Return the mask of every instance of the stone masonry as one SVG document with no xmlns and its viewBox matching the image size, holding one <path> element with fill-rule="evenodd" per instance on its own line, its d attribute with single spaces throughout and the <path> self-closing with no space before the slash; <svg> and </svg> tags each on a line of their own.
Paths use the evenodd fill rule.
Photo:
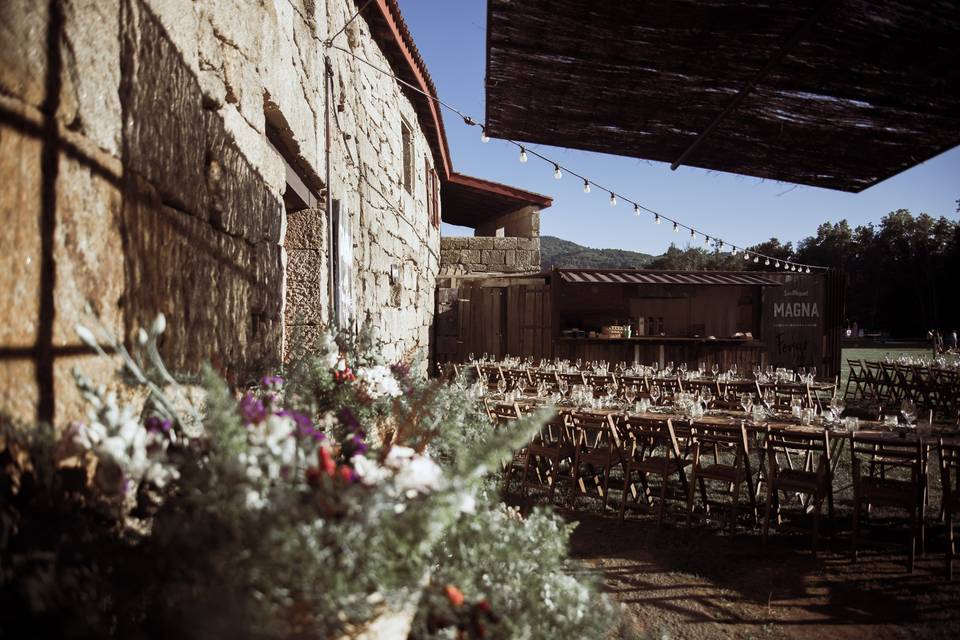
<svg viewBox="0 0 960 640">
<path fill-rule="evenodd" d="M 531 238 L 505 237 L 442 237 L 441 242 L 441 275 L 446 276 L 474 273 L 527 273 L 540 271 L 540 248 L 539 237 Z"/>
<path fill-rule="evenodd" d="M 435 160 L 409 98 L 390 79 L 340 52 L 329 51 L 333 77 L 329 190 L 326 182 L 324 42 L 358 7 L 349 0 L 5 0 L 0 7 L 0 216 L 6 223 L 0 244 L 0 410 L 18 419 L 63 421 L 76 416 L 79 401 L 70 372 L 75 365 L 98 383 L 110 380 L 115 366 L 90 354 L 76 338 L 74 324 L 98 325 L 125 340 L 163 311 L 169 326 L 160 350 L 171 369 L 194 373 L 206 361 L 237 384 L 281 359 L 285 336 L 316 333 L 330 320 L 326 203 L 338 200 L 351 231 L 356 325 L 371 330 L 390 358 L 426 352 L 433 310 L 434 280 L 440 263 L 439 232 L 428 221 L 424 173 Z M 391 65 L 362 16 L 336 42 L 382 69 Z M 316 208 L 287 213 L 283 205 L 289 166 L 316 196 Z M 411 194 L 402 186 L 401 123 L 404 119 L 412 130 L 415 174 Z"/>
</svg>

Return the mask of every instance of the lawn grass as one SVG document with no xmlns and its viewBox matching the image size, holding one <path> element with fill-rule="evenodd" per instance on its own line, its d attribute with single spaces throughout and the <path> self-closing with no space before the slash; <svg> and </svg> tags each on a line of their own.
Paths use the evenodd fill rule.
<svg viewBox="0 0 960 640">
<path fill-rule="evenodd" d="M 843 348 L 841 354 L 841 364 L 840 387 L 841 391 L 846 388 L 846 383 L 849 373 L 848 360 L 882 361 L 885 355 L 889 354 L 892 358 L 896 359 L 903 355 L 910 356 L 917 356 L 921 355 L 932 356 L 931 349 L 923 347 L 902 348 L 874 347 L 869 348 Z"/>
</svg>

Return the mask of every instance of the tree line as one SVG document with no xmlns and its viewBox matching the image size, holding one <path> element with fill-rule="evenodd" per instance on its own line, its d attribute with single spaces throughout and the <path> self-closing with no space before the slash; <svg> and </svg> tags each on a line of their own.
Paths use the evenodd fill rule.
<svg viewBox="0 0 960 640">
<path fill-rule="evenodd" d="M 935 218 L 925 213 L 914 216 L 904 208 L 889 213 L 878 223 L 852 227 L 845 219 L 835 223 L 826 222 L 818 226 L 817 232 L 794 245 L 774 237 L 747 249 L 778 259 L 837 269 L 846 276 L 846 317 L 849 324 L 854 323 L 868 331 L 876 331 L 902 338 L 921 338 L 929 329 L 954 330 L 960 322 L 960 224 L 944 217 Z M 718 248 L 679 248 L 672 245 L 664 255 L 652 259 L 647 268 L 677 270 L 772 270 L 762 259 L 756 263 Z"/>
</svg>

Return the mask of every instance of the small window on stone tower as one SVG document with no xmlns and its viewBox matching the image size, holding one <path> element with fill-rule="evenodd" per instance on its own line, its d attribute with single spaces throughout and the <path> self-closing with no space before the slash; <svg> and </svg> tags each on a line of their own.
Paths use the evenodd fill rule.
<svg viewBox="0 0 960 640">
<path fill-rule="evenodd" d="M 406 121 L 401 121 L 402 145 L 403 175 L 403 187 L 409 193 L 413 194 L 414 180 L 414 160 L 412 130 Z"/>
</svg>

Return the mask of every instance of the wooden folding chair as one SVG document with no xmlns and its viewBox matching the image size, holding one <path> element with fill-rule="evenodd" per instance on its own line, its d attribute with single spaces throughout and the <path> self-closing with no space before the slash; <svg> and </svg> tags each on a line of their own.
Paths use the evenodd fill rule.
<svg viewBox="0 0 960 640">
<path fill-rule="evenodd" d="M 514 422 L 522 417 L 522 413 L 517 403 L 507 404 L 491 402 L 484 398 L 484 405 L 495 429 L 510 428 Z M 508 491 L 514 470 L 523 466 L 526 456 L 526 449 L 522 448 L 513 454 L 511 459 L 503 464 L 501 469 L 504 479 L 504 491 Z"/>
<path fill-rule="evenodd" d="M 947 580 L 953 580 L 953 559 L 955 555 L 955 547 L 953 527 L 953 515 L 960 513 L 960 440 L 955 439 L 947 440 L 941 438 L 939 444 L 941 469 L 942 509 L 946 526 L 946 547 L 945 552 Z"/>
<path fill-rule="evenodd" d="M 574 464 L 575 450 L 573 435 L 572 420 L 569 412 L 561 412 L 546 424 L 532 439 L 526 448 L 523 471 L 521 482 L 524 492 L 530 487 L 542 488 L 546 487 L 549 501 L 552 502 L 555 494 L 556 487 L 562 476 L 561 467 L 564 462 L 569 461 L 571 470 Z M 536 480 L 530 480 L 531 463 Z"/>
<path fill-rule="evenodd" d="M 731 531 L 735 530 L 739 504 L 741 485 L 746 484 L 748 496 L 751 504 L 754 521 L 757 517 L 756 496 L 754 492 L 749 454 L 748 436 L 743 421 L 737 426 L 694 426 L 691 437 L 691 468 L 687 500 L 687 526 L 691 526 L 696 493 L 699 486 L 705 514 L 709 514 L 710 503 L 707 494 L 706 481 L 718 482 L 725 486 L 731 497 L 731 507 L 729 513 L 729 526 Z M 713 453 L 713 462 L 707 462 L 703 456 L 707 453 Z"/>
<path fill-rule="evenodd" d="M 844 392 L 844 399 L 848 401 L 865 400 L 870 395 L 868 382 L 863 361 L 847 359 L 849 373 Z M 851 393 L 851 385 L 853 385 L 853 390 Z"/>
<path fill-rule="evenodd" d="M 829 432 L 825 429 L 818 432 L 797 430 L 790 428 L 768 428 L 765 436 L 764 447 L 766 454 L 766 504 L 762 530 L 762 543 L 766 546 L 772 510 L 776 509 L 777 524 L 781 524 L 780 503 L 779 493 L 809 495 L 813 505 L 812 548 L 815 556 L 817 552 L 821 512 L 824 499 L 828 501 L 828 516 L 831 524 L 834 516 Z M 804 461 L 803 468 L 794 468 L 793 454 L 800 454 Z"/>
<path fill-rule="evenodd" d="M 861 432 L 853 432 L 850 437 L 854 502 L 852 545 L 853 559 L 857 559 L 861 512 L 865 505 L 891 507 L 907 511 L 910 520 L 909 555 L 908 569 L 913 572 L 918 538 L 922 542 L 924 533 L 923 512 L 923 502 L 925 467 L 922 443 L 918 438 L 904 441 L 889 434 L 872 434 Z M 869 459 L 872 468 L 880 467 L 879 477 L 873 473 L 865 476 L 862 472 L 863 459 Z"/>
<path fill-rule="evenodd" d="M 611 469 L 620 463 L 618 432 L 612 415 L 602 415 L 585 412 L 573 413 L 574 461 L 573 480 L 582 495 L 589 495 L 591 488 L 595 489 L 601 501 L 600 512 L 605 511 L 609 497 L 609 482 Z"/>
<path fill-rule="evenodd" d="M 623 431 L 624 480 L 619 519 L 623 521 L 630 496 L 639 503 L 642 499 L 644 510 L 650 510 L 651 494 L 647 480 L 650 475 L 659 477 L 660 486 L 659 499 L 657 506 L 657 527 L 662 525 L 665 507 L 667 483 L 674 474 L 678 475 L 684 496 L 688 494 L 689 486 L 685 469 L 691 462 L 682 452 L 677 433 L 671 420 L 661 421 L 637 420 L 626 421 Z M 642 489 L 638 491 L 633 482 L 634 474 Z"/>
</svg>

